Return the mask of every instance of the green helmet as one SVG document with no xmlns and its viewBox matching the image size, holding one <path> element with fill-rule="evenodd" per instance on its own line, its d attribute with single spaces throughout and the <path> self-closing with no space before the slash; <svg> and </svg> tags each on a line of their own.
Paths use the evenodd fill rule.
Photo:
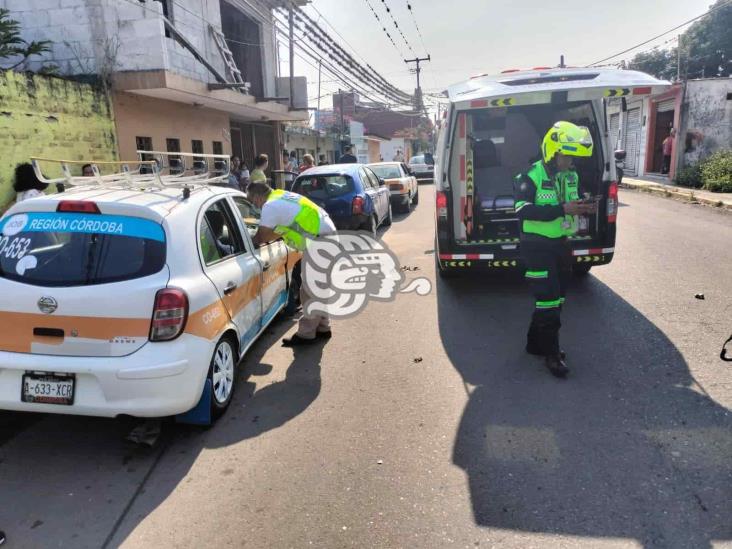
<svg viewBox="0 0 732 549">
<path fill-rule="evenodd" d="M 583 126 L 578 126 L 570 122 L 564 121 L 558 121 L 552 127 L 545 136 L 542 143 L 542 153 L 544 161 L 548 162 L 553 159 L 556 153 L 561 153 L 565 155 L 583 157 L 588 157 L 592 156 L 593 148 L 593 142 L 591 134 L 588 128 Z"/>
</svg>

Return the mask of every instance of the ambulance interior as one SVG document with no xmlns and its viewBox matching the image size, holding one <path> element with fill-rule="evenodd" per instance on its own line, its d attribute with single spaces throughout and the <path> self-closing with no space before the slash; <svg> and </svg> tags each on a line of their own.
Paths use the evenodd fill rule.
<svg viewBox="0 0 732 549">
<path fill-rule="evenodd" d="M 469 241 L 514 239 L 519 237 L 519 223 L 515 211 L 514 178 L 520 173 L 527 170 L 532 163 L 540 159 L 540 145 L 544 135 L 556 121 L 565 120 L 590 128 L 595 146 L 592 158 L 575 158 L 574 163 L 580 182 L 580 196 L 586 193 L 594 196 L 600 193 L 603 176 L 603 154 L 600 138 L 602 134 L 591 101 L 557 105 L 549 104 L 476 110 L 468 112 L 467 146 L 472 149 L 474 176 L 473 223 L 472 233 L 466 235 Z M 589 238 L 599 230 L 597 221 L 593 215 L 587 222 L 588 228 L 584 237 Z M 455 169 L 459 164 L 459 160 L 452 162 L 453 181 L 457 181 Z M 459 147 L 452 147 L 453 155 L 458 155 Z"/>
</svg>

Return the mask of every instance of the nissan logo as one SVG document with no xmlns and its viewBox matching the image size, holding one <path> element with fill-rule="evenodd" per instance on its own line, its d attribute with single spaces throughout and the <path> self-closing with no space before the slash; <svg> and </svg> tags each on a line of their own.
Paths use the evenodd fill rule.
<svg viewBox="0 0 732 549">
<path fill-rule="evenodd" d="M 57 310 L 58 304 L 54 297 L 47 296 L 43 296 L 38 300 L 37 304 L 40 311 L 46 314 L 52 314 Z"/>
</svg>

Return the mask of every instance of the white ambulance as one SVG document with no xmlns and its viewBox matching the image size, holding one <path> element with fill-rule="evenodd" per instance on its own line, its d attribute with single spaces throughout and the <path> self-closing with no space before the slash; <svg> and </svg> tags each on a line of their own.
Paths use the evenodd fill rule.
<svg viewBox="0 0 732 549">
<path fill-rule="evenodd" d="M 436 195 L 436 258 L 439 275 L 450 276 L 469 269 L 522 268 L 519 247 L 520 226 L 515 210 L 514 178 L 540 158 L 540 144 L 545 134 L 556 121 L 565 120 L 590 129 L 595 146 L 593 157 L 573 159 L 580 181 L 580 195 L 599 199 L 599 214 L 579 219 L 579 232 L 570 238 L 576 273 L 585 275 L 592 266 L 606 264 L 613 259 L 618 211 L 618 191 L 614 154 L 606 118 L 606 102 L 658 93 L 667 89 L 670 84 L 641 72 L 598 68 L 558 68 L 538 67 L 530 70 L 510 70 L 494 76 L 482 75 L 448 88 L 449 106 L 440 128 L 436 153 L 435 173 Z"/>
<path fill-rule="evenodd" d="M 220 415 L 231 402 L 239 360 L 287 302 L 293 266 L 300 259 L 279 240 L 255 249 L 251 237 L 257 226 L 257 210 L 240 191 L 210 184 L 225 181 L 229 162 L 217 156 L 213 161 L 228 164 L 222 175 L 185 175 L 186 171 L 166 176 L 128 171 L 101 177 L 95 164 L 95 178 L 69 177 L 71 168 L 64 162 L 68 191 L 16 203 L 0 220 L 0 410 L 107 416 L 161 417 L 188 413 L 187 420 L 203 424 Z"/>
</svg>

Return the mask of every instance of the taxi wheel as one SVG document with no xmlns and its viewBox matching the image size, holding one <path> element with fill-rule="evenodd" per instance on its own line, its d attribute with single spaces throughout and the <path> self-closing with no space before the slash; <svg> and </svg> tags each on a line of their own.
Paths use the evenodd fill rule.
<svg viewBox="0 0 732 549">
<path fill-rule="evenodd" d="M 212 382 L 211 412 L 213 417 L 217 418 L 221 416 L 230 404 L 234 392 L 236 367 L 237 360 L 235 347 L 230 337 L 224 336 L 217 344 L 213 354 L 209 371 L 209 378 Z"/>
<path fill-rule="evenodd" d="M 417 188 L 415 192 L 415 194 L 412 199 L 412 204 L 416 206 L 419 202 L 419 189 Z"/>
<path fill-rule="evenodd" d="M 377 218 L 375 213 L 374 215 L 370 216 L 369 220 L 365 223 L 362 229 L 365 232 L 374 239 L 378 238 L 377 237 L 377 231 L 378 223 Z"/>
<path fill-rule="evenodd" d="M 386 217 L 383 223 L 386 227 L 392 225 L 393 216 L 391 203 L 390 201 L 388 208 L 388 212 Z"/>
</svg>

